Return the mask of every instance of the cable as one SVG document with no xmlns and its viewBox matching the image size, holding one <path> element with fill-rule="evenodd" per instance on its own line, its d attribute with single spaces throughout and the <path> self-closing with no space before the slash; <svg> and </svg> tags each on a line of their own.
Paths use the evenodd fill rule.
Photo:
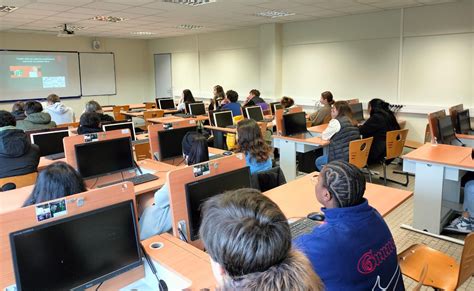
<svg viewBox="0 0 474 291">
<path fill-rule="evenodd" d="M 168 289 L 166 282 L 163 280 L 159 279 L 156 268 L 154 266 L 152 261 L 146 252 L 144 247 L 141 243 L 140 245 L 141 249 L 146 260 L 152 272 L 156 278 L 158 283 L 159 290 L 162 291 L 167 291 Z"/>
<path fill-rule="evenodd" d="M 94 184 L 91 186 L 91 189 L 93 189 L 96 185 L 98 183 L 99 177 L 97 177 Z"/>
<path fill-rule="evenodd" d="M 178 227 L 179 236 L 180 234 L 180 239 L 186 241 L 184 242 L 188 243 L 188 241 L 185 235 L 181 229 L 179 228 Z"/>
<path fill-rule="evenodd" d="M 97 287 L 95 290 L 98 291 L 100 287 L 101 287 L 104 282 L 103 280 Z"/>
<path fill-rule="evenodd" d="M 122 181 L 123 183 L 124 179 L 123 172 L 119 172 L 121 173 Z"/>
</svg>

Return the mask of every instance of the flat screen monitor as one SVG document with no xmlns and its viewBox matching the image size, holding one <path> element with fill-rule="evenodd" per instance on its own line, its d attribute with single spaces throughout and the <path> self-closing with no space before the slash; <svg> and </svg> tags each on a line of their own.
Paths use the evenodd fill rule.
<svg viewBox="0 0 474 291">
<path fill-rule="evenodd" d="M 163 110 L 170 109 L 176 109 L 175 105 L 174 100 L 173 98 L 161 98 L 157 99 L 157 104 L 158 108 Z"/>
<path fill-rule="evenodd" d="M 215 126 L 220 127 L 224 127 L 224 128 L 228 126 L 233 125 L 233 115 L 231 111 L 220 111 L 218 112 L 214 112 L 214 118 Z"/>
<path fill-rule="evenodd" d="M 364 120 L 363 112 L 363 108 L 362 103 L 356 103 L 354 104 L 350 104 L 350 106 L 352 113 L 352 118 L 357 121 L 360 122 Z"/>
<path fill-rule="evenodd" d="M 60 130 L 35 133 L 30 134 L 31 143 L 39 146 L 40 152 L 40 156 L 47 156 L 55 154 L 64 153 L 63 137 L 69 137 L 69 130 L 65 129 Z"/>
<path fill-rule="evenodd" d="M 451 118 L 450 116 L 446 116 L 444 117 L 438 118 L 438 125 L 440 140 L 441 143 L 446 144 L 451 144 L 451 143 L 455 138 L 455 133 Z"/>
<path fill-rule="evenodd" d="M 132 200 L 98 209 L 19 231 L 10 234 L 10 239 L 17 290 L 83 290 L 132 269 L 142 265 L 141 254 L 140 250 L 133 202 Z"/>
<path fill-rule="evenodd" d="M 184 137 L 188 132 L 197 131 L 197 126 L 192 126 L 190 127 L 179 128 L 161 131 L 158 132 L 159 148 L 159 160 L 160 160 L 182 156 L 182 141 Z"/>
<path fill-rule="evenodd" d="M 305 133 L 307 130 L 305 112 L 299 112 L 295 113 L 291 113 L 283 115 L 283 122 L 285 131 L 284 135 L 288 136 Z"/>
<path fill-rule="evenodd" d="M 269 104 L 269 105 L 271 109 L 272 115 L 275 115 L 275 111 L 279 109 L 283 109 L 283 108 L 280 102 L 273 102 Z"/>
<path fill-rule="evenodd" d="M 248 119 L 252 119 L 258 122 L 264 120 L 263 112 L 260 106 L 252 106 L 250 107 L 245 107 L 246 115 Z"/>
<path fill-rule="evenodd" d="M 251 187 L 250 172 L 249 167 L 245 167 L 240 169 L 218 175 L 208 178 L 186 184 L 185 188 L 190 232 L 192 241 L 198 239 L 198 234 L 201 221 L 201 206 L 204 201 L 216 195 L 221 194 L 227 191 Z"/>
<path fill-rule="evenodd" d="M 472 129 L 471 130 L 470 118 L 469 109 L 467 109 L 458 112 L 457 117 L 459 128 L 459 133 L 464 134 L 468 134 Z"/>
<path fill-rule="evenodd" d="M 188 105 L 189 107 L 188 113 L 194 116 L 201 115 L 205 115 L 206 113 L 206 111 L 204 103 L 191 103 Z"/>
<path fill-rule="evenodd" d="M 79 173 L 81 174 L 83 178 L 91 178 L 123 171 L 129 170 L 134 168 L 133 152 L 132 150 L 131 141 L 129 137 L 120 138 L 93 142 L 89 142 L 75 145 L 76 160 Z"/>
<path fill-rule="evenodd" d="M 114 130 L 127 129 L 130 131 L 131 135 L 131 139 L 134 141 L 136 138 L 134 123 L 131 121 L 127 121 L 129 122 L 114 122 L 106 124 L 105 124 L 102 126 L 104 131 L 110 131 Z"/>
</svg>

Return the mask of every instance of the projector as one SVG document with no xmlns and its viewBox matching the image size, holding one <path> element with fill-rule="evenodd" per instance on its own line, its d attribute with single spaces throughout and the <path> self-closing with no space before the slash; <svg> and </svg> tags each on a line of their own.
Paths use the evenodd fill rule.
<svg viewBox="0 0 474 291">
<path fill-rule="evenodd" d="M 62 30 L 56 35 L 59 37 L 71 37 L 75 36 L 75 32 L 74 31 L 67 28 L 67 24 L 64 24 L 64 26 Z"/>
</svg>

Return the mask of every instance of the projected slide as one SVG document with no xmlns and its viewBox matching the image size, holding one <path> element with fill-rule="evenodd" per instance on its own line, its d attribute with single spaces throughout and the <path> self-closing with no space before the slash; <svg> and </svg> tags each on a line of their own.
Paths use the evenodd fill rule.
<svg viewBox="0 0 474 291">
<path fill-rule="evenodd" d="M 78 53 L 46 52 L 29 52 L 7 51 L 0 51 L 0 101 L 27 99 L 44 98 L 49 94 L 54 93 L 64 97 L 81 96 L 79 73 Z"/>
</svg>

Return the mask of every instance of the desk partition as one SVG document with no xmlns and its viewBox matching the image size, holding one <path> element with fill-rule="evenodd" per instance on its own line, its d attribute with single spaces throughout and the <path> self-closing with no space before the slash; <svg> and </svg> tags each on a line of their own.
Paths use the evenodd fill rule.
<svg viewBox="0 0 474 291">
<path fill-rule="evenodd" d="M 283 115 L 289 113 L 295 113 L 302 112 L 302 108 L 300 107 L 292 107 L 294 108 L 283 109 L 279 109 L 275 111 L 275 118 L 277 133 L 277 135 L 283 135 L 283 134 L 285 131 L 283 119 Z"/>
</svg>

